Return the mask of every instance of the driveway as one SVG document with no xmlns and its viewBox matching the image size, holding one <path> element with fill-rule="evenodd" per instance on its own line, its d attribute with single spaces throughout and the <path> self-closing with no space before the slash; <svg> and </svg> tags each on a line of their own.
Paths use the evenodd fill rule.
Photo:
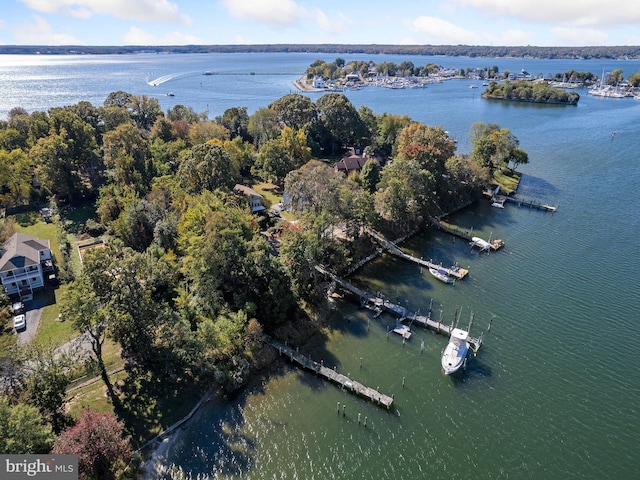
<svg viewBox="0 0 640 480">
<path fill-rule="evenodd" d="M 19 332 L 16 332 L 18 336 L 18 343 L 23 345 L 31 342 L 35 337 L 44 305 L 44 301 L 38 299 L 34 299 L 25 303 L 26 329 Z"/>
</svg>

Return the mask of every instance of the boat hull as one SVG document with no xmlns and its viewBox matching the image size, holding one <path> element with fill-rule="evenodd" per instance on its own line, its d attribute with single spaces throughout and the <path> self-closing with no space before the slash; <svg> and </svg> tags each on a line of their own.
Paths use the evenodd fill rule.
<svg viewBox="0 0 640 480">
<path fill-rule="evenodd" d="M 448 344 L 442 354 L 441 363 L 445 375 L 450 375 L 459 371 L 464 365 L 469 350 L 468 337 L 468 332 L 457 328 L 452 331 Z"/>
<path fill-rule="evenodd" d="M 432 276 L 444 283 L 450 284 L 453 283 L 454 279 L 450 276 L 448 275 L 446 271 L 432 268 L 429 268 L 429 272 L 430 272 Z"/>
</svg>

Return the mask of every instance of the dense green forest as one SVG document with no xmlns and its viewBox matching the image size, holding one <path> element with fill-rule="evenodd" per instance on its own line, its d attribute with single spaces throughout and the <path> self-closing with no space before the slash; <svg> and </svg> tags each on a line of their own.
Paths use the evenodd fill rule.
<svg viewBox="0 0 640 480">
<path fill-rule="evenodd" d="M 545 83 L 536 83 L 528 81 L 506 81 L 500 85 L 496 82 L 492 82 L 482 94 L 482 98 L 514 101 L 536 103 L 571 105 L 576 105 L 580 97 L 578 93 L 572 91 L 568 92 L 560 88 L 554 88 Z"/>
<path fill-rule="evenodd" d="M 257 44 L 255 45 L 197 45 L 175 46 L 51 46 L 25 45 L 8 45 L 0 46 L 0 54 L 33 54 L 37 53 L 54 55 L 63 54 L 127 54 L 144 52 L 159 53 L 202 53 L 275 52 L 296 52 L 319 53 L 352 54 L 434 55 L 480 57 L 502 57 L 566 59 L 640 59 L 640 46 L 595 46 L 573 47 L 504 46 L 450 45 L 383 45 L 371 44 L 367 45 L 347 44 Z"/>
<path fill-rule="evenodd" d="M 7 449 L 21 453 L 68 452 L 93 430 L 114 432 L 111 437 L 122 441 L 122 432 L 134 432 L 141 393 L 133 388 L 141 383 L 179 389 L 189 384 L 220 385 L 227 391 L 238 389 L 263 362 L 264 334 L 295 342 L 310 323 L 305 305 L 319 305 L 323 294 L 313 265 L 321 263 L 341 274 L 374 249 L 361 227 L 371 227 L 395 234 L 404 233 L 475 199 L 492 181 L 493 174 L 529 162 L 517 139 L 507 128 L 483 123 L 471 125 L 473 152 L 467 156 L 456 152 L 456 143 L 441 126 L 426 126 L 406 116 L 373 113 L 367 106 L 356 109 L 344 94 L 328 93 L 313 101 L 300 94 L 288 94 L 249 116 L 245 107 L 230 108 L 214 120 L 179 104 L 164 113 L 155 99 L 120 91 L 111 93 L 100 107 L 87 102 L 30 113 L 17 106 L 0 125 L 0 204 L 4 209 L 51 207 L 59 236 L 61 258 L 56 259 L 59 275 L 65 286 L 60 302 L 61 316 L 90 341 L 90 361 L 80 362 L 39 349 L 18 349 L 3 360 L 4 395 L 0 404 L 0 430 Z M 119 421 L 87 413 L 73 420 L 66 411 L 66 387 L 80 372 L 100 376 Z M 87 237 L 103 237 L 106 246 L 85 252 L 81 270 L 70 267 L 69 231 L 64 219 L 72 210 L 89 205 L 96 214 L 74 229 Z M 252 214 L 245 197 L 233 189 L 236 184 L 252 186 L 266 183 L 281 199 L 286 192 L 286 214 Z M 114 383 L 104 361 L 105 339 L 117 344 L 127 372 L 127 382 Z M 362 169 L 346 174 L 333 167 L 350 147 L 364 148 L 367 160 Z M 108 468 L 122 470 L 131 453 L 118 442 Z M 18 437 L 10 427 L 13 418 L 29 419 Z M 0 230 L 2 242 L 12 233 L 9 219 Z M 90 458 L 87 469 L 96 467 Z"/>
</svg>

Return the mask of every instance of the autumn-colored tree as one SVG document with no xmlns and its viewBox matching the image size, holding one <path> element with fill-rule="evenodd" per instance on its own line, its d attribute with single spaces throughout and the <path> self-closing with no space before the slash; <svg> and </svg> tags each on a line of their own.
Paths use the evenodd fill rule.
<svg viewBox="0 0 640 480">
<path fill-rule="evenodd" d="M 52 454 L 69 454 L 78 456 L 79 478 L 89 480 L 105 480 L 116 479 L 125 469 L 132 456 L 130 437 L 125 435 L 123 423 L 119 421 L 114 414 L 96 412 L 86 409 L 82 413 L 75 425 L 62 432 L 55 442 L 52 450 Z"/>
</svg>

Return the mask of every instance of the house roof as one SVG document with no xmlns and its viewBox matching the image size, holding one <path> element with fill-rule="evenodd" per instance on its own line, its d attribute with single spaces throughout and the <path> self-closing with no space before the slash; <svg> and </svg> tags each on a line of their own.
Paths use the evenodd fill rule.
<svg viewBox="0 0 640 480">
<path fill-rule="evenodd" d="M 15 233 L 0 249 L 0 272 L 10 271 L 16 269 L 32 265 L 36 265 L 40 263 L 40 251 L 50 249 L 50 245 L 49 240 L 43 240 L 21 233 Z"/>
<path fill-rule="evenodd" d="M 262 195 L 261 195 L 251 188 L 247 186 L 239 184 L 235 184 L 234 190 L 242 193 L 246 195 L 253 195 L 262 198 Z"/>
<path fill-rule="evenodd" d="M 340 171 L 344 171 L 348 172 L 356 170 L 361 170 L 368 159 L 358 155 L 353 155 L 344 158 L 335 164 L 335 168 Z"/>
</svg>

